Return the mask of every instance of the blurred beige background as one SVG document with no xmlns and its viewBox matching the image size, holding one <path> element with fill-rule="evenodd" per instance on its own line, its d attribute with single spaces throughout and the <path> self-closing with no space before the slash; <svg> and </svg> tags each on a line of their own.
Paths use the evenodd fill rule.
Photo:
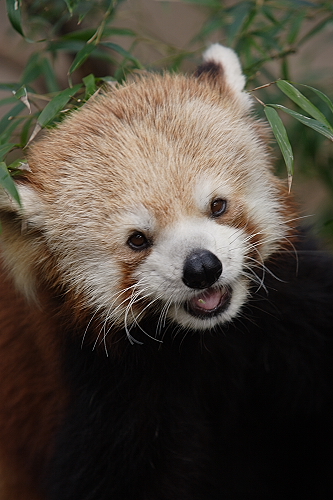
<svg viewBox="0 0 333 500">
<path fill-rule="evenodd" d="M 142 41 L 136 49 L 136 54 L 145 64 L 154 62 L 162 64 L 167 56 L 165 49 L 166 45 L 180 49 L 188 48 L 191 41 L 198 32 L 205 19 L 206 13 L 204 8 L 196 5 L 174 0 L 167 2 L 156 0 L 125 0 L 120 6 L 118 11 L 116 25 L 133 29 L 141 35 Z M 6 0 L 0 0 L 0 82 L 15 81 L 20 77 L 30 52 L 35 50 L 35 46 L 31 46 L 27 43 L 11 28 L 6 15 Z M 294 63 L 293 70 L 295 79 L 301 76 L 307 68 L 311 68 L 314 84 L 322 78 L 329 78 L 330 72 L 333 92 L 333 24 L 316 37 L 311 39 L 296 55 L 292 56 Z M 191 50 L 204 48 L 197 44 L 191 44 Z M 219 41 L 223 43 L 223 39 L 217 40 L 215 35 L 211 42 Z M 230 0 L 224 4 L 236 3 Z M 124 43 L 124 38 L 120 38 L 119 42 Z"/>
</svg>

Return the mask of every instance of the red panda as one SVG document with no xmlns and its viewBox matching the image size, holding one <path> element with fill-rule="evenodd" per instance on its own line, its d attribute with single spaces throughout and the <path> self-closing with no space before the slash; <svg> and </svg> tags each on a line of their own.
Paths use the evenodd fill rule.
<svg viewBox="0 0 333 500">
<path fill-rule="evenodd" d="M 235 52 L 216 43 L 205 52 L 204 61 L 194 75 L 149 74 L 94 97 L 30 147 L 28 160 L 31 171 L 17 185 L 22 203 L 22 209 L 2 191 L 0 197 L 2 272 L 0 323 L 0 400 L 0 472 L 1 500 L 179 500 L 332 498 L 332 400 L 333 260 L 314 250 L 296 230 L 297 213 L 285 183 L 273 175 L 266 126 L 252 114 L 252 99 L 244 90 L 245 79 Z"/>
</svg>

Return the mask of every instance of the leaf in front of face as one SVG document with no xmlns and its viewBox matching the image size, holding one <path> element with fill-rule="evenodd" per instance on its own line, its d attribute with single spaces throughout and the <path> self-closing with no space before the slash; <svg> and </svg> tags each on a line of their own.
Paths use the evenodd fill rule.
<svg viewBox="0 0 333 500">
<path fill-rule="evenodd" d="M 97 88 L 94 75 L 92 74 L 90 74 L 83 78 L 83 82 L 85 86 L 86 89 L 85 94 L 85 98 L 86 100 L 96 92 Z"/>
<path fill-rule="evenodd" d="M 0 185 L 8 192 L 10 196 L 16 200 L 19 205 L 21 205 L 19 194 L 18 192 L 15 184 L 9 173 L 6 165 L 5 162 L 0 162 Z"/>
<path fill-rule="evenodd" d="M 62 91 L 49 102 L 43 110 L 39 116 L 37 122 L 42 128 L 49 124 L 58 114 L 65 106 L 68 102 L 76 93 L 82 86 L 82 84 L 77 84 L 72 87 L 66 89 Z"/>
<path fill-rule="evenodd" d="M 77 84 L 72 87 L 66 89 L 57 94 L 46 106 L 43 110 L 38 117 L 37 122 L 30 138 L 28 144 L 31 142 L 41 129 L 50 124 L 59 114 L 70 100 L 82 86 L 82 84 Z"/>
</svg>

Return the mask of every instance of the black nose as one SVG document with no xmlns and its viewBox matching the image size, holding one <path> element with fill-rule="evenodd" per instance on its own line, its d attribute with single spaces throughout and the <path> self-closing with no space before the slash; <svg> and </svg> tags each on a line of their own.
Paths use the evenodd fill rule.
<svg viewBox="0 0 333 500">
<path fill-rule="evenodd" d="M 183 269 L 183 275 L 182 279 L 186 286 L 195 289 L 202 289 L 207 288 L 216 282 L 222 272 L 222 262 L 211 252 L 204 249 L 196 249 L 186 258 Z"/>
</svg>

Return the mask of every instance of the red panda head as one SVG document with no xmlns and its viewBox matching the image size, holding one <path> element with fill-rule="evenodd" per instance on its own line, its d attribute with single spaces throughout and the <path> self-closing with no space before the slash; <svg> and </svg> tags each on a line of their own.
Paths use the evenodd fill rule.
<svg viewBox="0 0 333 500">
<path fill-rule="evenodd" d="M 77 313 L 89 311 L 90 318 L 97 317 L 111 335 L 113 329 L 125 328 L 129 336 L 132 327 L 151 314 L 157 315 L 156 336 L 167 320 L 189 329 L 208 330 L 231 320 L 240 313 L 248 298 L 251 283 L 257 279 L 257 271 L 271 255 L 285 246 L 290 233 L 290 201 L 284 185 L 272 174 L 263 125 L 250 115 L 251 98 L 243 91 L 245 80 L 234 51 L 214 44 L 205 54 L 203 64 L 193 76 L 171 75 L 151 75 L 137 78 L 134 82 L 93 98 L 80 110 L 71 114 L 57 129 L 50 131 L 31 148 L 28 159 L 32 173 L 18 186 L 24 210 L 15 209 L 3 194 L 1 204 L 3 214 L 11 212 L 22 221 L 18 226 L 4 216 L 4 257 L 18 285 L 31 297 L 39 286 L 46 286 L 63 295 Z"/>
</svg>

